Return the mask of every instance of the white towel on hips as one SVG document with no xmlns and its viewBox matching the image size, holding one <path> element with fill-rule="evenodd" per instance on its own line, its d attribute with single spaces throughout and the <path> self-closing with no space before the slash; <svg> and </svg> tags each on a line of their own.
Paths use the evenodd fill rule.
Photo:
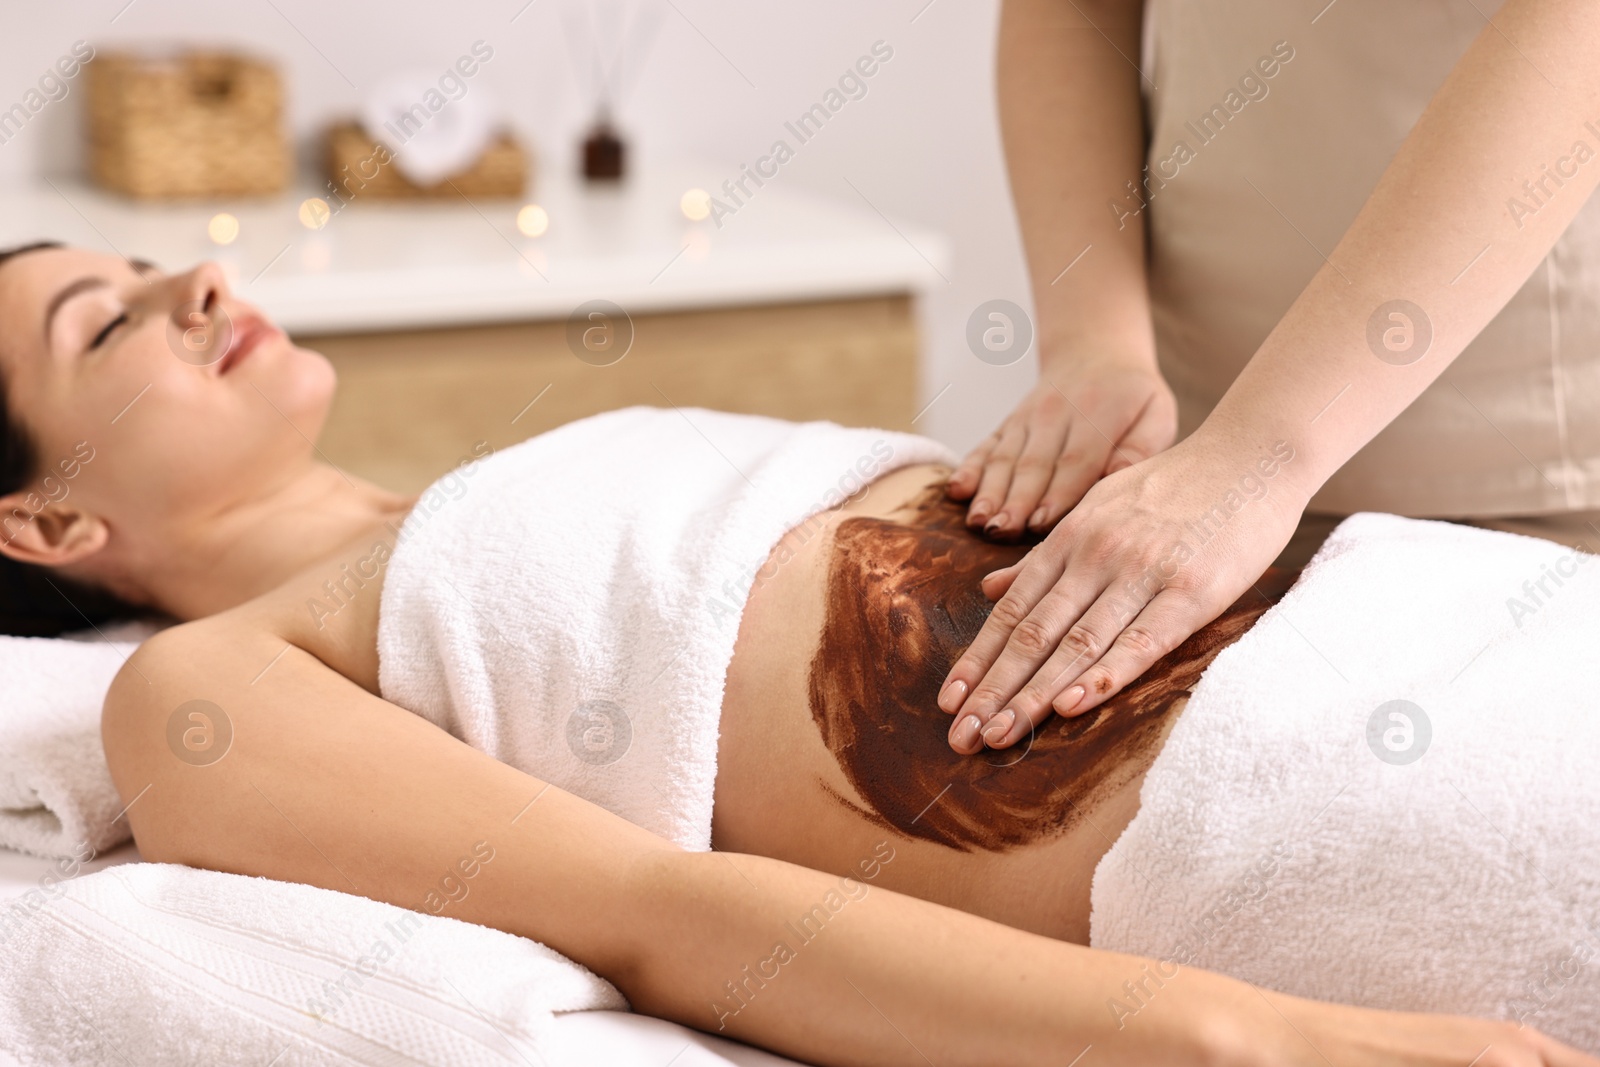
<svg viewBox="0 0 1600 1067">
<path fill-rule="evenodd" d="M 462 467 L 429 488 L 400 531 L 382 592 L 378 639 L 381 693 L 482 751 L 695 851 L 709 849 L 723 685 L 745 600 L 780 538 L 817 512 L 837 505 L 878 476 L 913 463 L 953 461 L 947 447 L 907 434 L 690 409 L 635 407 L 577 421 Z"/>
<path fill-rule="evenodd" d="M 541 1060 L 553 1012 L 628 1008 L 612 985 L 542 944 L 499 931 L 321 888 L 162 864 L 139 863 L 114 867 L 0 904 L 0 1054 L 34 1067 L 86 1064 L 168 1064 L 180 1067 L 253 1063 L 273 1066 L 439 1064 L 511 1067 Z"/>
<path fill-rule="evenodd" d="M 62 638 L 29 638 L 0 636 L 0 817 L 0 846 L 52 858 L 102 851 L 129 838 L 127 822 L 116 819 L 123 807 L 107 767 L 100 736 L 101 708 L 112 679 L 141 640 L 158 628 L 151 623 L 130 623 Z"/>
<path fill-rule="evenodd" d="M 1600 1052 L 1600 561 L 1556 543 L 1440 522 L 1359 513 L 1339 525 L 1286 598 L 1210 665 L 1142 787 L 1140 812 L 1098 866 L 1093 882 L 1092 945 L 1156 957 L 1156 976 L 1129 975 L 1134 987 L 1106 1005 L 1110 1015 L 1125 1021 L 1159 998 L 1159 981 L 1189 963 L 1293 994 L 1385 1008 L 1517 1019 L 1592 1052 Z"/>
</svg>

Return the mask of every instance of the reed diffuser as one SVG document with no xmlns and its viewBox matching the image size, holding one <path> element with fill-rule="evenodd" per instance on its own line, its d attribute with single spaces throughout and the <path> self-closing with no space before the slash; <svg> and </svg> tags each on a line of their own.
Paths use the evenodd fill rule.
<svg viewBox="0 0 1600 1067">
<path fill-rule="evenodd" d="M 583 6 L 581 21 L 570 6 L 563 11 L 563 24 L 574 61 L 573 65 L 583 79 L 583 94 L 594 116 L 580 144 L 581 175 L 589 182 L 617 182 L 627 176 L 629 148 L 615 118 L 618 108 L 635 84 L 659 29 L 661 14 L 657 0 L 641 0 L 626 11 L 621 3 L 598 3 Z"/>
</svg>

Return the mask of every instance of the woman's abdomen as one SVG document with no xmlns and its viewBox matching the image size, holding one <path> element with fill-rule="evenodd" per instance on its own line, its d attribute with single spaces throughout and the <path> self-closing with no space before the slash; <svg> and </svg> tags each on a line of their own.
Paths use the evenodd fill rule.
<svg viewBox="0 0 1600 1067">
<path fill-rule="evenodd" d="M 802 544 L 778 547 L 773 556 L 787 561 L 753 591 L 745 610 L 725 693 L 713 836 L 717 848 L 755 852 L 858 878 L 873 869 L 873 882 L 1052 935 L 1081 939 L 1087 936 L 1088 883 L 1093 866 L 1136 809 L 1137 788 L 1182 701 L 1211 657 L 1266 608 L 1235 607 L 1112 701 L 1077 719 L 1049 719 L 1032 738 L 1009 750 L 957 755 L 945 741 L 951 720 L 934 702 L 948 669 L 981 628 L 992 606 L 979 589 L 981 576 L 1021 559 L 1028 546 L 996 544 L 967 530 L 962 506 L 945 499 L 938 468 L 912 468 L 877 482 L 865 499 L 810 526 Z"/>
</svg>

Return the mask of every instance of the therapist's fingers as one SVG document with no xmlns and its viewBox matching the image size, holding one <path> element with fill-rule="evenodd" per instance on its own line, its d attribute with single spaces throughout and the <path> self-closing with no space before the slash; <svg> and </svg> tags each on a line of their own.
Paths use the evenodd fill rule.
<svg viewBox="0 0 1600 1067">
<path fill-rule="evenodd" d="M 953 745 L 975 732 L 968 718 L 975 718 L 978 731 L 986 727 L 989 720 L 1054 651 L 1069 626 L 1078 620 L 1099 595 L 1103 586 L 1080 582 L 1060 581 L 1064 568 L 1059 553 L 1033 550 L 1007 592 L 999 599 L 980 631 L 950 671 L 937 701 L 941 709 L 956 715 L 950 731 Z"/>
<path fill-rule="evenodd" d="M 1057 470 L 1069 432 L 1065 402 L 1058 396 L 1043 396 L 1034 407 L 1027 422 L 1025 442 L 1012 470 L 1010 485 L 997 514 L 1005 516 L 1005 521 L 993 524 L 986 532 L 1003 537 L 1014 537 L 1021 534 L 1025 525 L 1033 526 L 1041 501 Z"/>
<path fill-rule="evenodd" d="M 1004 747 L 1025 736 L 1053 713 L 1052 703 L 1058 696 L 1071 697 L 1070 704 L 1079 701 L 1084 692 L 1071 684 L 1105 652 L 1115 638 L 1127 614 L 1120 612 L 1119 593 L 1108 588 L 1077 618 L 1069 621 L 1060 639 L 1036 667 L 1015 658 L 1009 645 L 976 689 L 981 692 L 990 686 L 1003 695 L 1001 708 L 988 721 L 982 732 L 983 742 L 994 748 Z"/>
<path fill-rule="evenodd" d="M 1036 533 L 1047 530 L 1073 507 L 1101 476 L 1106 462 L 1107 444 L 1087 418 L 1078 418 L 1073 420 L 1053 468 L 1051 480 L 1042 497 L 1038 507 L 1028 520 L 1028 528 Z"/>
<path fill-rule="evenodd" d="M 1221 612 L 1197 610 L 1196 601 L 1173 589 L 1162 589 L 1129 620 L 1125 614 L 1114 623 L 1119 632 L 1101 656 L 1092 664 L 1081 665 L 1075 677 L 1059 681 L 1058 695 L 1051 698 L 1056 711 L 1064 715 L 1074 716 L 1089 712 L 1136 679 L 1191 634 L 1213 620 Z M 1073 690 L 1082 690 L 1075 696 Z"/>
<path fill-rule="evenodd" d="M 989 747 L 1000 748 L 1015 744 L 1053 714 L 1074 717 L 1088 713 L 1123 690 L 1192 633 L 1211 621 L 1217 613 L 1197 610 L 1194 602 L 1179 592 L 1161 590 L 1135 613 L 1124 595 L 1108 591 L 1066 636 L 1057 652 L 1006 707 L 1014 712 L 1012 726 L 1004 732 L 991 728 L 983 737 Z M 1007 719 L 1003 709 L 996 721 Z"/>
<path fill-rule="evenodd" d="M 1007 591 L 1026 562 L 1026 557 L 1014 564 L 989 573 L 980 579 L 980 589 L 989 601 L 998 601 Z"/>
<path fill-rule="evenodd" d="M 969 509 L 967 523 L 972 526 L 982 526 L 987 530 L 1005 525 L 1009 518 L 1003 511 L 1001 504 L 1007 494 L 1016 462 L 1025 447 L 1027 434 L 1025 425 L 1020 419 L 1010 419 L 1001 428 L 999 440 L 989 453 L 985 461 L 979 485 Z"/>
<path fill-rule="evenodd" d="M 983 677 L 987 667 L 1003 650 L 1014 626 L 1025 617 L 1036 602 L 1052 590 L 1062 571 L 1061 563 L 1044 555 L 1037 548 L 1019 563 L 996 574 L 1010 571 L 1009 585 L 975 638 L 948 673 L 936 701 L 940 709 L 955 716 L 950 733 L 951 742 L 961 748 L 960 741 L 964 737 L 969 746 L 977 744 L 977 734 L 987 723 L 987 718 L 999 709 L 999 700 L 991 693 L 988 700 L 969 701 L 974 688 Z M 971 723 L 963 722 L 969 714 L 975 717 Z"/>
<path fill-rule="evenodd" d="M 1112 451 L 1105 473 L 1110 474 L 1148 458 L 1172 445 L 1176 435 L 1176 407 L 1169 393 L 1155 393 Z"/>
<path fill-rule="evenodd" d="M 1000 440 L 1000 431 L 996 430 L 970 451 L 947 481 L 947 492 L 953 499 L 960 500 L 970 499 L 977 491 L 984 467 L 990 453 Z"/>
</svg>

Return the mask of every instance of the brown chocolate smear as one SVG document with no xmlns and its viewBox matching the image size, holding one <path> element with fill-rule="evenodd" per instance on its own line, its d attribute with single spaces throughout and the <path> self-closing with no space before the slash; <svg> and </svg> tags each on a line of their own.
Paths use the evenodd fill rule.
<svg viewBox="0 0 1600 1067">
<path fill-rule="evenodd" d="M 1194 686 L 1215 655 L 1242 635 L 1290 586 L 1296 573 L 1270 569 L 1250 592 L 1098 709 L 1074 718 L 1049 717 L 1030 742 L 963 757 L 946 742 L 952 719 L 936 706 L 937 691 L 954 662 L 978 633 L 993 606 L 978 586 L 983 575 L 1021 559 L 1029 546 L 989 542 L 966 528 L 963 505 L 949 501 L 937 485 L 920 497 L 908 523 L 858 516 L 842 521 L 835 535 L 826 592 L 826 620 L 810 670 L 810 701 L 815 722 L 846 777 L 870 810 L 841 795 L 836 799 L 885 828 L 960 850 L 1004 851 L 1068 831 L 1097 797 L 1148 769 L 1164 736 L 1166 715 Z"/>
</svg>

